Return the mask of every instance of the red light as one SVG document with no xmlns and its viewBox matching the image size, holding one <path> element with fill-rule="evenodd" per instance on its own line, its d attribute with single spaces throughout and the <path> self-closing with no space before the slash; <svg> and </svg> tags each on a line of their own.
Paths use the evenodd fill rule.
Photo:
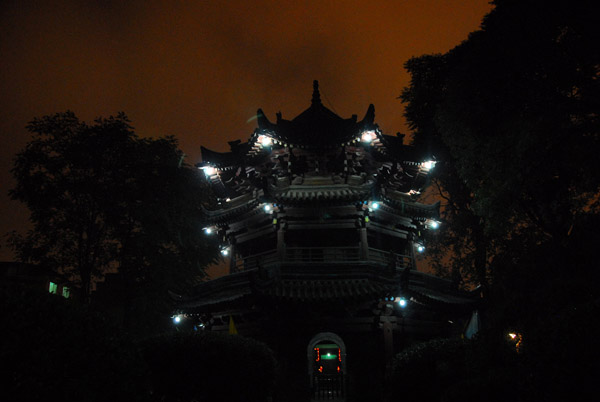
<svg viewBox="0 0 600 402">
<path fill-rule="evenodd" d="M 340 370 L 340 366 L 337 366 L 337 371 L 339 374 Z"/>
<path fill-rule="evenodd" d="M 320 361 L 320 350 L 319 348 L 315 348 L 316 352 L 317 352 L 317 356 L 315 361 L 318 361 L 316 362 Z"/>
<path fill-rule="evenodd" d="M 323 371 L 323 366 L 319 366 L 319 367 L 318 371 L 322 373 Z"/>
<path fill-rule="evenodd" d="M 341 363 L 341 350 L 342 349 L 338 348 L 338 359 Z M 339 372 L 339 368 L 338 366 L 338 370 Z"/>
</svg>

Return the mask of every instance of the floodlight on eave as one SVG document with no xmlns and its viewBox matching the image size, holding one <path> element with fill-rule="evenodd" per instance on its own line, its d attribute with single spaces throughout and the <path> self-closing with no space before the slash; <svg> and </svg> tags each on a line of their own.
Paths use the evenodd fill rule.
<svg viewBox="0 0 600 402">
<path fill-rule="evenodd" d="M 365 144 L 370 144 L 374 142 L 374 141 L 378 139 L 377 133 L 375 130 L 369 129 L 371 130 L 365 130 L 361 132 L 359 137 L 356 139 L 358 140 Z"/>
<path fill-rule="evenodd" d="M 274 203 L 266 203 L 262 205 L 262 207 L 263 211 L 268 214 L 274 214 L 280 211 L 279 205 Z"/>
<path fill-rule="evenodd" d="M 208 164 L 205 164 L 201 166 L 198 166 L 199 169 L 203 170 L 205 175 L 208 177 L 214 176 L 218 172 L 217 168 Z"/>
<path fill-rule="evenodd" d="M 257 143 L 259 143 L 262 148 L 266 148 L 271 146 L 272 145 L 274 141 L 272 137 L 268 135 L 264 134 L 262 134 L 257 137 Z"/>
<path fill-rule="evenodd" d="M 405 308 L 408 304 L 408 300 L 404 297 L 397 297 L 393 300 L 398 304 L 400 308 Z"/>
<path fill-rule="evenodd" d="M 436 163 L 436 161 L 432 160 L 429 160 L 422 162 L 420 165 L 421 168 L 427 172 L 428 172 L 434 168 Z"/>
<path fill-rule="evenodd" d="M 434 219 L 428 219 L 425 224 L 428 229 L 432 229 L 435 230 L 439 228 L 440 226 L 440 222 Z"/>
</svg>

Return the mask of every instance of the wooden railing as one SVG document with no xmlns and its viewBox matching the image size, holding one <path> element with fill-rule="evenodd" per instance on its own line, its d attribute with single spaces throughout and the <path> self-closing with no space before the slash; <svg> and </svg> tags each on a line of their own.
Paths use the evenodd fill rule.
<svg viewBox="0 0 600 402">
<path fill-rule="evenodd" d="M 255 269 L 259 267 L 266 267 L 270 265 L 278 263 L 295 264 L 342 264 L 373 263 L 383 266 L 391 266 L 395 260 L 395 269 L 403 269 L 412 265 L 412 260 L 411 256 L 395 254 L 385 251 L 372 248 L 368 248 L 368 255 L 362 257 L 359 247 L 286 247 L 283 255 L 279 255 L 277 250 L 271 250 L 261 253 L 237 259 L 235 267 L 239 270 L 244 270 Z"/>
</svg>

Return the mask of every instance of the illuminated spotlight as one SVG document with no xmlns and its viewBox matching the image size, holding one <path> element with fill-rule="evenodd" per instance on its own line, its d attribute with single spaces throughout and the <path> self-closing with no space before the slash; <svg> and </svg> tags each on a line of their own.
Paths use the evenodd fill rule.
<svg viewBox="0 0 600 402">
<path fill-rule="evenodd" d="M 430 220 L 429 227 L 432 229 L 438 229 L 440 225 L 438 221 L 432 220 L 431 222 Z"/>
<path fill-rule="evenodd" d="M 270 146 L 272 143 L 273 142 L 271 137 L 264 135 L 262 135 L 258 137 L 258 142 L 260 142 L 261 146 L 266 147 Z"/>
<path fill-rule="evenodd" d="M 182 319 L 181 320 L 181 316 L 177 315 L 178 316 L 173 317 L 173 321 L 175 324 L 179 324 L 180 323 Z"/>
<path fill-rule="evenodd" d="M 361 136 L 361 140 L 362 142 L 369 143 L 374 140 L 375 136 L 375 133 L 372 131 L 364 131 Z"/>
<path fill-rule="evenodd" d="M 432 169 L 435 165 L 436 162 L 431 160 L 422 163 L 423 168 L 427 169 L 428 170 Z"/>
<path fill-rule="evenodd" d="M 373 202 L 371 206 L 373 210 L 374 209 L 375 210 L 379 208 L 379 206 L 380 206 L 378 202 Z"/>
<path fill-rule="evenodd" d="M 265 204 L 263 208 L 264 208 L 264 211 L 268 213 L 271 212 L 272 208 L 270 204 Z"/>
<path fill-rule="evenodd" d="M 227 256 L 229 254 L 229 250 L 226 248 L 222 249 L 221 248 L 221 253 L 223 256 Z"/>
<path fill-rule="evenodd" d="M 421 244 L 417 245 L 417 250 L 419 253 L 423 253 L 425 250 L 425 246 Z"/>
<path fill-rule="evenodd" d="M 206 234 L 208 235 L 213 233 L 213 232 L 212 228 L 208 227 L 204 228 L 205 235 Z"/>
<path fill-rule="evenodd" d="M 214 167 L 210 166 L 206 166 L 201 169 L 203 169 L 206 176 L 211 176 L 215 174 L 216 174 L 216 170 Z"/>
<path fill-rule="evenodd" d="M 517 334 L 515 333 L 509 333 L 508 336 L 513 340 L 517 338 Z"/>
<path fill-rule="evenodd" d="M 404 297 L 400 297 L 398 300 L 398 304 L 401 308 L 405 308 L 406 307 L 408 302 L 407 301 Z"/>
</svg>

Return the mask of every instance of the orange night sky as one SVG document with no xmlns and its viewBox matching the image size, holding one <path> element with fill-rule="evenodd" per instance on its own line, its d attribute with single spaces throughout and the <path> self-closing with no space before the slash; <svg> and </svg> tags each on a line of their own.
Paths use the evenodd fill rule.
<svg viewBox="0 0 600 402">
<path fill-rule="evenodd" d="M 123 111 L 127 113 L 140 136 L 176 135 L 190 165 L 199 161 L 201 144 L 219 151 L 227 151 L 227 140 L 248 138 L 257 124 L 251 119 L 260 106 L 272 121 L 279 110 L 290 120 L 310 105 L 313 79 L 319 79 L 323 104 L 346 119 L 356 113 L 361 119 L 371 102 L 375 105 L 376 121 L 385 133 L 406 132 L 399 95 L 409 78 L 402 65 L 412 56 L 444 52 L 457 45 L 479 26 L 482 18 L 491 8 L 487 0 L 309 1 L 128 1 L 116 0 L 80 1 L 76 0 L 50 1 L 4 0 L 0 6 L 0 132 L 2 144 L 0 155 L 0 236 L 13 229 L 26 229 L 27 211 L 19 204 L 9 200 L 6 193 L 14 185 L 9 172 L 13 157 L 28 142 L 29 134 L 23 127 L 34 117 L 71 109 L 85 121 Z M 2 238 L 0 260 L 9 260 L 13 257 Z"/>
</svg>

